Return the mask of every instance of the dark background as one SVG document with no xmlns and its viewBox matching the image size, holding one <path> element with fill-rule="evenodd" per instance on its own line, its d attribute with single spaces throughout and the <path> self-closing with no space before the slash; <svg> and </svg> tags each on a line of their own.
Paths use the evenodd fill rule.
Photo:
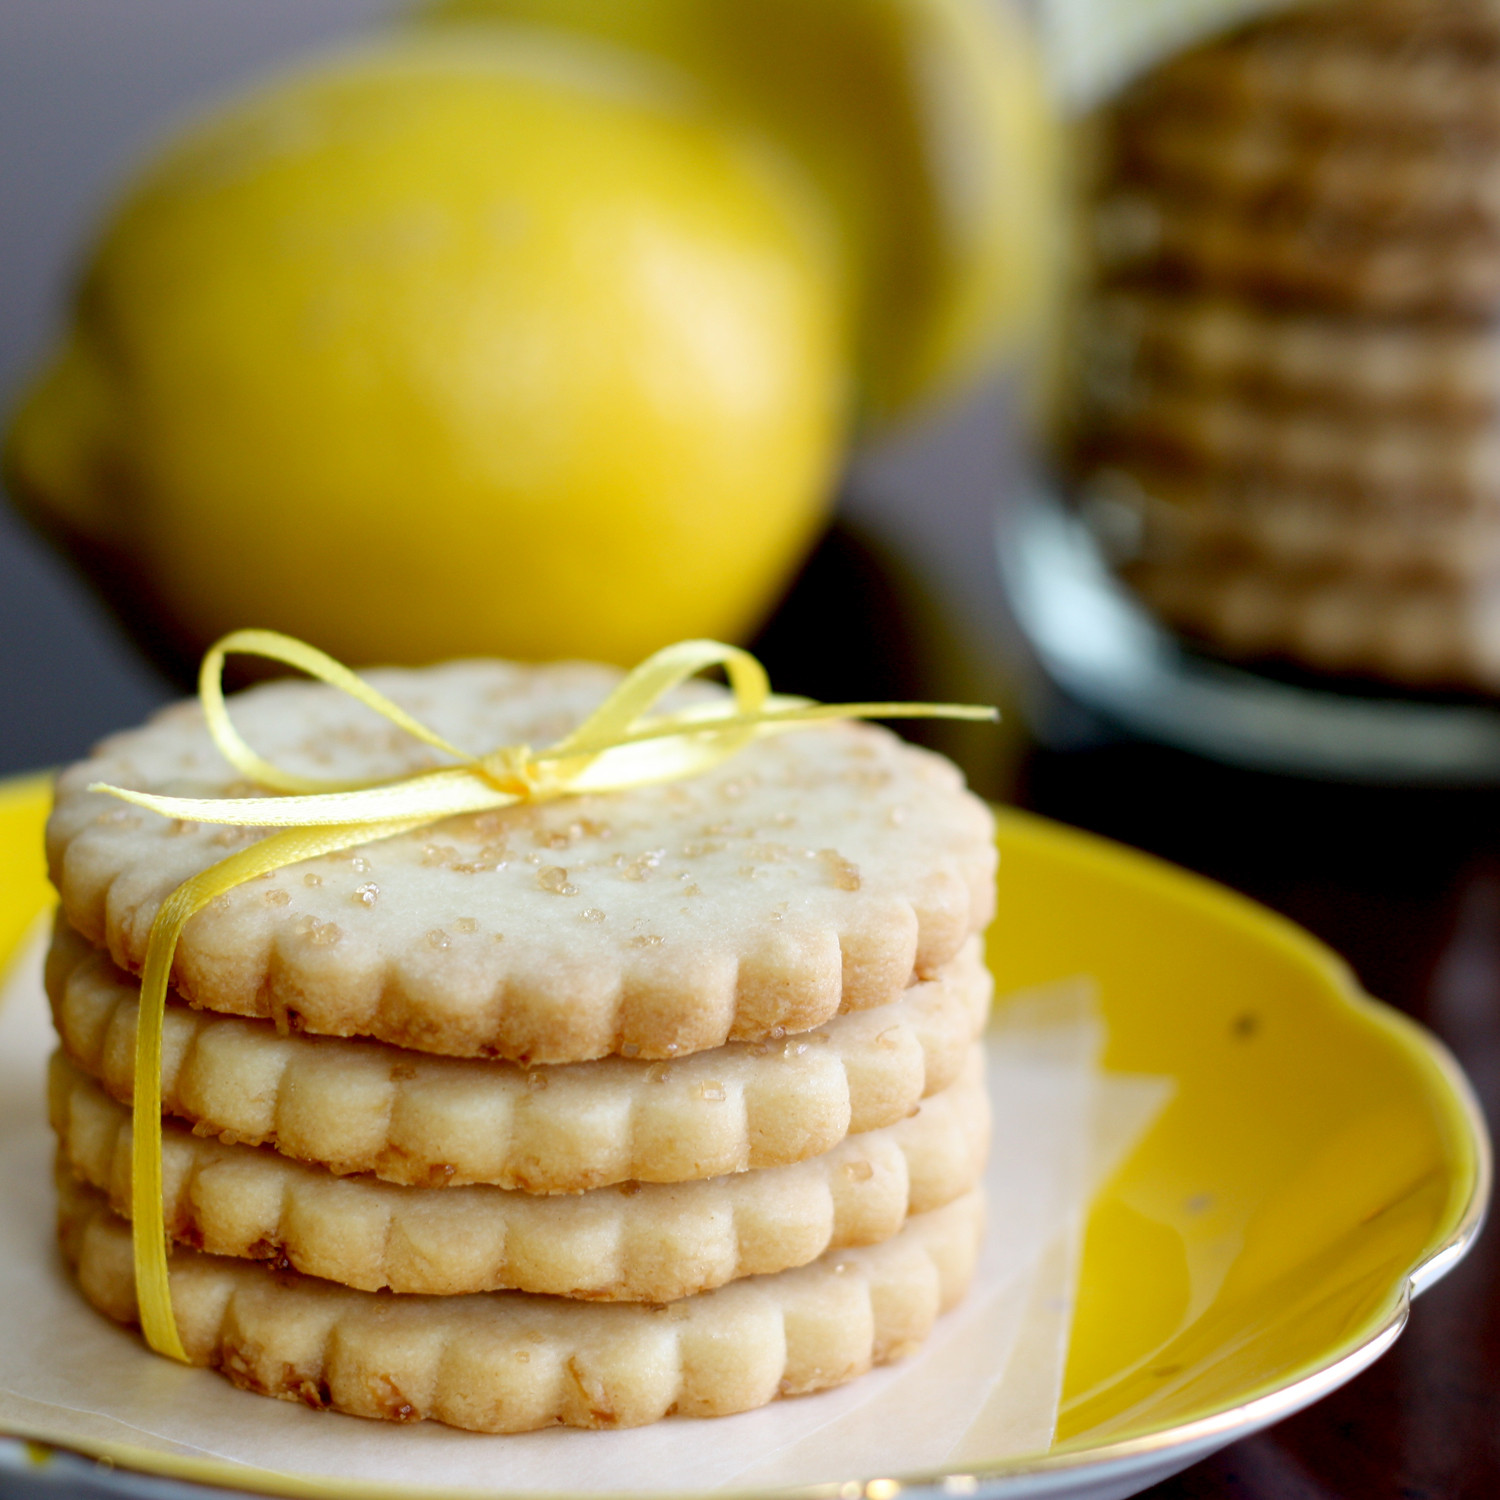
<svg viewBox="0 0 1500 1500">
<path fill-rule="evenodd" d="M 1430 1023 L 1458 1053 L 1494 1121 L 1500 1111 L 1500 805 L 1496 793 L 1362 789 L 1228 771 L 1168 750 L 1121 741 L 1040 750 L 1022 734 L 993 559 L 993 511 L 1019 460 L 1002 382 L 855 456 L 842 493 L 836 526 L 758 642 L 779 686 L 820 696 L 935 695 L 1002 701 L 1008 728 L 952 742 L 978 787 L 1154 851 L 1237 886 L 1303 922 L 1348 957 L 1369 989 Z M 8 409 L 57 328 L 72 267 L 95 216 L 131 160 L 183 110 L 303 47 L 373 22 L 394 6 L 378 0 L 0 0 L 0 405 Z M 1462 1266 L 1424 1299 L 1395 1350 L 1343 1391 L 1267 1434 L 1237 1445 L 1156 1490 L 1157 1500 L 1488 1500 L 1500 1494 L 1500 1271 L 1490 1235 Z M 131 723 L 181 688 L 148 666 L 79 581 L 0 507 L 0 775 L 75 758 L 102 732 Z"/>
</svg>

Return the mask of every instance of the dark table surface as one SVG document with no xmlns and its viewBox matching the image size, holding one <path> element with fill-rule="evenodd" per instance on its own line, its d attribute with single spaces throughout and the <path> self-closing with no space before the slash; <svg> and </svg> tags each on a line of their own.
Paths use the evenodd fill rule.
<svg viewBox="0 0 1500 1500">
<path fill-rule="evenodd" d="M 1350 961 L 1369 992 L 1403 1009 L 1437 1031 L 1465 1067 L 1494 1129 L 1500 1121 L 1500 792 L 1419 791 L 1330 785 L 1230 770 L 1160 747 L 1118 741 L 1075 752 L 1032 749 L 1010 794 L 1031 809 L 1142 848 L 1235 887 L 1302 923 Z M 1494 1232 L 1483 1235 L 1465 1262 L 1422 1298 L 1395 1348 L 1339 1392 L 1261 1435 L 1242 1441 L 1149 1492 L 1157 1500 L 1489 1500 L 1500 1497 L 1500 1254 Z M 756 645 L 780 687 L 825 698 L 930 696 L 933 686 L 907 624 L 901 579 L 847 527 L 836 528 Z M 1003 773 L 972 759 L 967 769 L 983 791 L 998 791 Z M 143 679 L 132 690 L 148 702 L 172 690 L 164 679 Z M 103 660 L 80 693 L 91 700 L 98 681 L 119 682 Z M 32 694 L 53 720 L 60 705 L 44 683 Z M 28 1487 L 0 1479 L 0 1491 L 19 1494 Z"/>
</svg>

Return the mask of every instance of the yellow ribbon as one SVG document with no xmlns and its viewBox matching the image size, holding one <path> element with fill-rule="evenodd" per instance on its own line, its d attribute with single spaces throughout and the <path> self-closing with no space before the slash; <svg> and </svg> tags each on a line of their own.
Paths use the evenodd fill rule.
<svg viewBox="0 0 1500 1500">
<path fill-rule="evenodd" d="M 550 747 L 507 746 L 477 757 L 448 742 L 323 652 L 277 632 L 244 629 L 224 637 L 204 656 L 198 689 L 209 731 L 226 759 L 248 779 L 280 795 L 219 799 L 161 797 L 95 782 L 91 787 L 165 816 L 195 822 L 282 829 L 189 878 L 166 898 L 152 924 L 142 976 L 134 1071 L 131 1199 L 136 1293 L 142 1330 L 152 1349 L 186 1363 L 170 1300 L 161 1154 L 161 1058 L 165 1003 L 177 942 L 187 921 L 216 897 L 253 878 L 304 860 L 405 833 L 451 816 L 571 795 L 613 792 L 701 774 L 756 740 L 823 720 L 906 717 L 993 720 L 995 709 L 957 705 L 902 703 L 822 704 L 772 693 L 762 664 L 746 651 L 706 639 L 667 646 L 634 669 L 578 728 Z M 264 759 L 241 737 L 230 717 L 221 686 L 224 660 L 231 653 L 261 656 L 298 669 L 346 693 L 422 742 L 452 757 L 456 764 L 379 781 L 353 781 L 301 776 Z M 732 695 L 657 714 L 650 713 L 663 695 L 712 666 L 725 669 Z"/>
</svg>

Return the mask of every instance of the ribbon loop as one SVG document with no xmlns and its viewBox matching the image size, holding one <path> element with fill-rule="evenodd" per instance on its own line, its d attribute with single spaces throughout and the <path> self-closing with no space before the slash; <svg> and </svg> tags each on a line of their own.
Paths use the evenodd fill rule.
<svg viewBox="0 0 1500 1500">
<path fill-rule="evenodd" d="M 171 798 L 97 783 L 90 787 L 173 819 L 265 829 L 266 836 L 188 879 L 167 897 L 152 923 L 142 975 L 132 1106 L 132 1211 L 136 1293 L 142 1330 L 151 1349 L 186 1361 L 171 1305 L 161 1166 L 161 1055 L 165 1005 L 177 943 L 187 922 L 209 902 L 246 881 L 297 862 L 419 829 L 448 817 L 569 795 L 611 793 L 704 773 L 759 738 L 828 720 L 878 717 L 995 719 L 994 709 L 942 704 L 878 703 L 827 705 L 773 694 L 762 663 L 740 648 L 709 640 L 689 640 L 667 647 L 636 667 L 575 730 L 545 750 L 517 744 L 475 755 L 450 743 L 334 659 L 299 640 L 266 630 L 239 630 L 221 639 L 205 655 L 200 674 L 200 696 L 208 729 L 224 758 L 244 776 L 277 796 L 210 799 Z M 225 658 L 234 653 L 257 655 L 293 667 L 349 696 L 428 746 L 451 756 L 454 765 L 385 779 L 355 780 L 309 777 L 277 766 L 250 747 L 233 724 L 221 685 Z M 661 701 L 695 675 L 716 666 L 724 669 L 731 693 L 658 713 Z"/>
<path fill-rule="evenodd" d="M 582 725 L 553 748 L 559 756 L 590 753 L 595 747 L 608 748 L 642 727 L 649 709 L 688 679 L 714 666 L 724 666 L 739 713 L 755 714 L 770 695 L 770 683 L 760 662 L 748 652 L 712 640 L 690 640 L 662 649 L 630 673 Z"/>
<path fill-rule="evenodd" d="M 311 794 L 381 784 L 309 777 L 285 770 L 264 759 L 243 740 L 232 722 L 224 697 L 222 679 L 226 656 L 233 654 L 254 655 L 294 667 L 361 702 L 422 742 L 464 761 L 471 758 L 425 726 L 336 660 L 306 643 L 270 630 L 246 629 L 230 633 L 210 647 L 199 670 L 199 694 L 210 732 L 224 757 L 252 782 L 281 792 Z"/>
</svg>

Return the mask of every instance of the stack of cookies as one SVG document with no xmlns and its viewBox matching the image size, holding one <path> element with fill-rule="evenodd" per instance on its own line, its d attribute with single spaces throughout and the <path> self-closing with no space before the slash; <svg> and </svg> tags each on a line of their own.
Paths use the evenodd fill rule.
<svg viewBox="0 0 1500 1500">
<path fill-rule="evenodd" d="M 990 818 L 950 764 L 869 725 L 836 722 L 757 742 L 713 772 L 640 790 L 508 806 L 285 868 L 223 894 L 186 926 L 175 960 L 164 1037 L 164 1200 L 174 1312 L 187 1356 L 250 1390 L 359 1415 L 507 1433 L 554 1424 L 603 1427 L 737 1411 L 840 1383 L 913 1349 L 969 1282 L 981 1228 L 980 1178 L 990 1134 L 979 1039 L 990 996 L 978 938 L 994 905 Z M 221 758 L 194 703 L 110 740 L 60 778 L 47 851 L 62 903 L 46 977 L 61 1045 L 50 1075 L 63 1249 L 89 1302 L 122 1323 L 136 1318 L 130 1236 L 130 1112 L 140 973 L 155 912 L 179 883 L 260 836 L 260 831 L 175 822 L 86 789 L 98 781 L 166 795 L 217 798 L 256 795 Z M 419 672 L 371 673 L 372 683 L 450 741 L 476 750 L 553 742 L 581 721 L 619 679 L 609 668 L 465 662 Z M 433 753 L 333 688 L 277 681 L 233 700 L 236 727 L 266 758 L 306 775 L 388 779 L 434 765 Z"/>
<path fill-rule="evenodd" d="M 1067 459 L 1113 537 L 1131 536 L 1124 573 L 1171 623 L 1236 656 L 1285 656 L 1323 670 L 1381 677 L 1418 686 L 1500 689 L 1500 55 L 1500 8 L 1486 0 L 1345 0 L 1295 8 L 1167 63 L 1138 85 L 1100 120 L 1098 180 L 1087 214 L 1093 272 L 1077 341 L 1084 360 Z"/>
</svg>

